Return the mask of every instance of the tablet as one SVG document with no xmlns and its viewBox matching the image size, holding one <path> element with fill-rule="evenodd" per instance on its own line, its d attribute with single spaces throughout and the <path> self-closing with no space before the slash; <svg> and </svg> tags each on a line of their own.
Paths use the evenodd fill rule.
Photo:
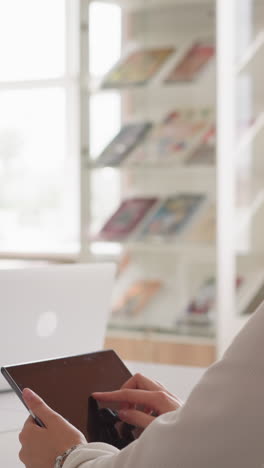
<svg viewBox="0 0 264 468">
<path fill-rule="evenodd" d="M 54 410 L 60 414 L 83 433 L 88 441 L 94 441 L 93 425 L 91 425 L 91 420 L 94 420 L 94 415 L 89 413 L 96 403 L 95 401 L 91 404 L 91 394 L 96 391 L 111 391 L 119 389 L 131 376 L 130 372 L 118 356 L 112 349 L 92 353 L 74 356 L 69 356 L 56 359 L 52 359 L 2 367 L 1 372 L 24 404 L 22 397 L 22 390 L 27 387 L 31 389 L 35 392 Z M 107 407 L 114 410 L 118 407 L 114 404 L 107 404 Z"/>
</svg>

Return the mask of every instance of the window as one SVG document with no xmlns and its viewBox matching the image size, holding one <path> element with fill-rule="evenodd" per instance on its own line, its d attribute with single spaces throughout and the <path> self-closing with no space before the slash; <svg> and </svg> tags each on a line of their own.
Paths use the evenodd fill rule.
<svg viewBox="0 0 264 468">
<path fill-rule="evenodd" d="M 80 228 L 79 209 L 80 187 L 79 183 L 80 151 L 79 145 L 80 125 L 89 126 L 91 157 L 95 157 L 118 130 L 120 125 L 120 97 L 112 93 L 92 93 L 91 100 L 86 93 L 90 117 L 89 122 L 84 122 L 79 101 L 81 83 L 88 78 L 79 75 L 84 67 L 79 63 L 80 47 L 82 36 L 79 18 L 81 0 L 0 0 L 0 55 L 1 59 L 0 80 L 0 252 L 7 252 L 71 253 L 79 251 Z M 89 70 L 91 79 L 98 80 L 120 56 L 121 38 L 121 11 L 117 6 L 101 2 L 87 2 L 90 25 L 89 39 L 82 52 L 89 54 Z M 105 211 L 105 195 L 99 190 L 102 180 L 95 174 L 90 177 L 93 196 L 87 202 L 94 214 L 92 225 L 96 227 Z M 119 185 L 114 183 L 112 192 L 107 194 L 106 202 L 117 199 Z M 111 182 L 116 178 L 116 174 L 110 174 Z M 109 182 L 109 175 L 103 174 L 106 178 Z"/>
<path fill-rule="evenodd" d="M 79 18 L 80 0 L 0 0 L 0 55 L 1 59 L 0 80 L 0 252 L 78 252 L 80 223 L 79 216 L 79 134 L 83 116 L 79 114 L 80 79 L 79 72 L 79 57 L 81 34 Z M 121 32 L 121 10 L 114 5 L 101 2 L 91 2 L 89 12 L 91 25 L 89 39 L 90 47 L 86 51 L 90 58 L 89 66 L 91 75 L 94 79 L 100 78 L 120 56 Z M 91 157 L 95 157 L 118 130 L 120 125 L 120 97 L 110 93 L 93 94 L 89 102 Z M 104 210 L 104 196 L 98 192 L 101 181 L 94 174 L 92 181 L 95 218 L 93 224 L 97 226 L 97 219 Z M 112 112 L 111 122 L 103 118 L 105 106 L 111 106 Z M 117 198 L 116 178 L 111 176 L 112 198 Z M 108 21 L 110 12 L 112 20 Z"/>
<path fill-rule="evenodd" d="M 78 152 L 73 139 L 74 132 L 72 128 L 76 123 L 68 118 L 72 111 L 74 90 L 78 83 L 78 77 L 73 75 L 66 46 L 69 32 L 69 23 L 67 16 L 70 2 L 62 0 L 7 0 L 0 0 L 0 53 L 1 59 L 0 82 L 0 250 L 23 251 L 56 251 L 72 249 L 78 238 L 77 174 L 78 160 Z"/>
</svg>

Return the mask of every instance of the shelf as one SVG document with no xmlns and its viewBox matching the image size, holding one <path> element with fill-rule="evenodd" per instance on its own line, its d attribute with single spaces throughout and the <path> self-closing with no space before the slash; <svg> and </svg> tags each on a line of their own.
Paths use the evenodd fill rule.
<svg viewBox="0 0 264 468">
<path fill-rule="evenodd" d="M 90 170 L 113 170 L 120 171 L 121 174 L 129 178 L 129 186 L 127 190 L 128 197 L 140 194 L 146 196 L 159 193 L 161 197 L 175 193 L 175 186 L 178 192 L 186 192 L 186 186 L 189 193 L 202 193 L 206 192 L 215 193 L 216 173 L 215 166 L 189 165 L 183 165 L 136 166 L 130 166 L 125 164 L 117 167 L 106 168 L 94 167 Z M 161 182 L 166 179 L 166 184 Z"/>
<path fill-rule="evenodd" d="M 138 339 L 146 339 L 159 342 L 164 341 L 171 343 L 184 343 L 202 345 L 215 345 L 215 338 L 198 336 L 192 335 L 184 335 L 161 332 L 145 331 L 136 331 L 125 329 L 127 330 L 119 330 L 108 328 L 107 332 L 107 336 L 111 337 L 122 338 L 129 338 L 137 340 Z"/>
<path fill-rule="evenodd" d="M 82 78 L 82 89 L 91 95 L 95 95 L 99 93 L 112 93 L 125 94 L 129 93 L 129 95 L 145 94 L 147 90 L 148 94 L 154 94 L 158 92 L 163 94 L 168 93 L 173 93 L 174 96 L 178 94 L 179 98 L 181 97 L 181 93 L 186 93 L 186 98 L 190 94 L 190 90 L 198 99 L 202 87 L 203 89 L 203 81 L 198 77 L 196 80 L 188 82 L 170 83 L 165 83 L 154 78 L 148 83 L 144 85 L 133 85 L 121 87 L 113 87 L 105 88 L 101 86 L 101 80 L 89 80 L 88 76 Z M 204 102 L 201 97 L 201 107 Z M 214 82 L 212 82 L 211 87 L 212 89 L 214 86 Z M 209 102 L 208 104 L 202 107 L 209 107 Z M 213 93 L 211 90 L 211 96 Z M 211 97 L 210 104 L 212 101 Z"/>
<path fill-rule="evenodd" d="M 215 0 L 149 0 L 145 1 L 139 0 L 104 0 L 108 3 L 113 3 L 118 5 L 121 7 L 131 9 L 138 9 L 142 10 L 149 9 L 154 7 L 167 6 L 177 6 L 184 5 L 182 6 L 191 5 L 207 5 L 213 7 L 215 6 Z"/>
<path fill-rule="evenodd" d="M 264 189 L 260 189 L 254 196 L 252 201 L 249 205 L 251 206 L 245 207 L 241 207 L 237 209 L 237 223 L 236 221 L 237 230 L 236 234 L 238 238 L 239 237 L 250 223 L 257 212 L 262 205 L 264 201 Z"/>
<path fill-rule="evenodd" d="M 200 262 L 208 263 L 214 262 L 216 258 L 216 249 L 214 245 L 206 245 L 182 242 L 178 241 L 176 242 L 171 240 L 169 244 L 168 241 L 160 242 L 139 242 L 135 241 L 113 242 L 109 241 L 95 242 L 92 245 L 92 250 L 94 255 L 97 255 L 114 258 L 119 257 L 121 249 L 160 255 L 167 255 L 176 254 L 190 258 L 193 260 L 195 258 L 200 260 Z"/>
<path fill-rule="evenodd" d="M 227 128 L 223 125 L 224 144 L 220 149 L 223 171 L 218 172 L 217 166 L 185 165 L 182 159 L 170 158 L 178 163 L 169 165 L 130 165 L 128 156 L 119 167 L 86 167 L 87 171 L 120 171 L 113 174 L 119 178 L 123 198 L 140 196 L 165 198 L 169 195 L 182 192 L 205 193 L 209 202 L 215 203 L 217 193 L 217 209 L 223 210 L 226 233 L 219 232 L 217 241 L 205 243 L 200 236 L 201 242 L 191 241 L 190 232 L 203 223 L 203 213 L 175 237 L 137 236 L 148 222 L 147 216 L 124 242 L 99 241 L 91 243 L 91 250 L 102 258 L 107 255 L 117 262 L 121 258 L 123 250 L 129 250 L 132 262 L 119 278 L 120 297 L 134 279 L 164 273 L 164 295 L 156 298 L 142 317 L 124 317 L 119 329 L 118 316 L 114 316 L 106 335 L 119 343 L 124 352 L 145 353 L 152 358 L 159 359 L 164 344 L 166 358 L 178 359 L 178 348 L 186 346 L 205 346 L 218 347 L 221 354 L 228 337 L 232 338 L 246 323 L 250 317 L 242 315 L 245 303 L 250 300 L 257 282 L 255 278 L 247 284 L 248 276 L 258 268 L 263 271 L 263 254 L 261 250 L 262 227 L 261 216 L 264 199 L 264 190 L 261 186 L 261 175 L 256 165 L 262 166 L 261 145 L 264 127 L 264 110 L 262 113 L 261 59 L 264 49 L 264 32 L 259 29 L 263 18 L 254 6 L 252 17 L 238 8 L 230 9 L 227 1 L 225 7 L 220 0 L 215 16 L 216 2 L 212 0 L 105 0 L 120 6 L 131 22 L 127 40 L 146 47 L 153 43 L 168 45 L 172 37 L 177 47 L 177 54 L 145 85 L 136 85 L 112 88 L 102 88 L 103 79 L 91 79 L 87 76 L 82 78 L 83 93 L 119 93 L 123 108 L 123 123 L 143 117 L 147 120 L 160 121 L 170 107 L 185 108 L 216 107 L 220 128 L 224 121 Z M 178 322 L 173 319 L 174 309 L 182 310 L 182 305 L 190 302 L 198 282 L 210 275 L 216 277 L 219 295 L 215 298 L 218 326 L 215 339 L 209 329 L 202 332 L 188 328 L 175 328 Z M 217 23 L 218 35 L 217 51 L 220 55 L 220 68 L 215 66 L 215 59 L 194 82 L 166 84 L 166 77 L 180 59 L 186 45 L 201 34 L 215 37 L 215 19 Z M 244 26 L 252 27 L 253 39 L 248 48 L 239 33 L 239 24 L 234 21 L 239 14 Z M 239 290 L 229 287 L 233 267 L 245 280 Z M 240 45 L 241 53 L 235 57 L 224 52 L 225 41 L 228 37 L 232 53 Z M 241 102 L 234 101 L 237 80 L 241 86 Z M 146 322 L 152 323 L 154 327 L 143 330 Z M 215 88 L 215 74 L 221 87 Z M 234 136 L 230 130 L 236 127 L 240 127 Z M 252 112 L 250 122 L 247 116 L 252 104 Z M 244 118 L 235 114 L 240 108 Z M 228 71 L 222 81 L 221 71 Z M 242 188 L 237 197 L 236 188 Z M 219 259 L 219 249 L 224 252 Z M 249 179 L 252 185 L 252 195 L 250 189 Z M 135 328 L 129 331 L 129 324 Z M 168 315 L 163 313 L 168 309 Z"/>
<path fill-rule="evenodd" d="M 249 306 L 253 307 L 253 302 L 257 306 L 259 301 L 261 301 L 261 292 L 263 288 L 264 281 L 263 264 L 259 266 L 259 270 L 255 269 L 250 272 L 246 272 L 244 273 L 241 269 L 241 276 L 246 278 L 242 286 L 238 296 L 237 308 L 238 314 L 236 314 L 234 318 L 237 325 L 243 326 L 251 315 L 251 314 L 244 312 L 248 311 Z"/>
<path fill-rule="evenodd" d="M 259 32 L 252 44 L 249 46 L 242 59 L 239 63 L 237 67 L 237 73 L 241 73 L 241 72 L 245 71 L 246 67 L 249 66 L 251 62 L 254 58 L 257 53 L 264 45 L 264 31 L 260 31 L 262 32 Z"/>
<path fill-rule="evenodd" d="M 139 174 L 151 176 L 152 175 L 157 176 L 157 171 L 160 177 L 161 170 L 163 175 L 169 175 L 172 171 L 176 175 L 192 177 L 195 176 L 195 177 L 200 176 L 216 177 L 215 167 L 213 166 L 198 164 L 200 165 L 189 165 L 179 164 L 177 165 L 172 163 L 170 164 L 149 164 L 133 165 L 128 163 L 117 166 L 103 166 L 91 165 L 90 168 L 92 170 L 99 170 L 110 169 L 119 170 L 125 172 L 129 172 L 136 175 Z"/>
<path fill-rule="evenodd" d="M 190 243 L 186 243 L 178 241 L 168 240 L 157 242 L 159 241 L 147 242 L 136 242 L 131 241 L 125 242 L 124 241 L 123 246 L 129 249 L 138 251 L 162 253 L 164 254 L 177 253 L 184 256 L 198 257 L 206 260 L 212 261 L 216 256 L 216 250 L 214 246 L 204 246 Z"/>
<path fill-rule="evenodd" d="M 191 97 L 189 94 L 191 91 L 197 100 L 206 83 L 207 94 L 210 98 L 210 104 L 204 101 L 205 97 L 203 92 L 200 108 L 209 107 L 214 103 L 215 93 L 215 88 L 216 58 L 215 54 L 211 57 L 208 63 L 204 64 L 200 71 L 193 75 L 193 79 L 181 81 L 166 81 L 166 79 L 171 72 L 180 62 L 198 41 L 204 39 L 200 32 L 196 33 L 187 41 L 180 38 L 176 39 L 169 39 L 165 42 L 153 41 L 146 43 L 144 39 L 139 40 L 137 47 L 131 43 L 131 49 L 127 46 L 117 62 L 103 75 L 90 75 L 89 72 L 83 73 L 80 78 L 83 91 L 92 95 L 100 93 L 109 93 L 128 94 L 140 99 L 143 93 L 143 98 L 147 90 L 149 95 L 153 94 L 156 100 L 159 97 L 156 92 L 163 93 L 163 99 L 165 93 L 177 95 L 177 102 L 182 93 L 186 94 L 185 98 Z M 137 51 L 146 48 L 156 48 L 158 47 L 170 47 L 174 49 L 170 56 L 166 58 L 156 71 L 143 82 L 117 82 L 107 85 L 107 77 L 121 64 L 128 58 L 133 51 Z M 203 42 L 214 43 L 209 38 Z M 181 107 L 180 103 L 177 107 Z"/>
<path fill-rule="evenodd" d="M 207 367 L 215 361 L 216 355 L 216 344 L 215 340 L 198 338 L 185 336 L 185 337 L 170 336 L 157 334 L 142 334 L 130 332 L 119 334 L 108 331 L 105 342 L 105 348 L 110 348 L 115 349 L 119 356 L 125 360 L 129 360 L 179 365 L 190 366 Z"/>
<path fill-rule="evenodd" d="M 258 133 L 264 129 L 264 112 L 262 112 L 256 119 L 254 123 L 246 130 L 245 131 L 239 140 L 236 148 L 236 152 L 237 156 L 239 156 L 241 152 L 247 148 L 250 144 L 252 144 Z"/>
<path fill-rule="evenodd" d="M 186 258 L 194 258 L 199 260 L 202 262 L 214 262 L 216 257 L 216 247 L 214 243 L 210 243 L 194 242 L 185 240 L 185 233 L 180 234 L 177 239 L 177 236 L 164 239 L 160 238 L 145 240 L 136 240 L 137 232 L 134 233 L 128 240 L 120 241 L 103 241 L 94 242 L 94 250 L 99 250 L 96 248 L 102 246 L 102 254 L 107 255 L 108 251 L 114 255 L 115 251 L 118 256 L 121 248 L 138 252 L 161 254 L 168 255 L 173 254 L 177 254 L 181 256 L 186 256 Z M 252 197 L 251 202 L 246 206 L 241 206 L 236 209 L 236 236 L 238 240 L 242 233 L 250 224 L 252 220 L 264 202 L 264 189 L 258 189 Z"/>
</svg>

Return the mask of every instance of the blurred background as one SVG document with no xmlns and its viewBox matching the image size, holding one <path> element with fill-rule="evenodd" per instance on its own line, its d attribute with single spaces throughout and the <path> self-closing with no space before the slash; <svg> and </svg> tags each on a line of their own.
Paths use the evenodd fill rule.
<svg viewBox="0 0 264 468">
<path fill-rule="evenodd" d="M 264 224 L 263 157 L 264 99 L 263 84 L 264 4 L 257 0 L 122 0 L 97 1 L 76 0 L 0 0 L 0 268 L 25 268 L 34 264 L 114 261 L 118 267 L 105 346 L 113 348 L 125 359 L 206 367 L 222 354 L 233 337 L 264 298 Z"/>
</svg>

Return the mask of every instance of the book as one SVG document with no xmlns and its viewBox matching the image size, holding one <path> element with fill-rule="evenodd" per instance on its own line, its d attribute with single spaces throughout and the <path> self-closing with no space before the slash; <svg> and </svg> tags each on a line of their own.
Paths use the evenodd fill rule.
<svg viewBox="0 0 264 468">
<path fill-rule="evenodd" d="M 139 315 L 150 301 L 151 301 L 158 292 L 162 286 L 162 282 L 158 280 L 141 280 L 134 283 L 130 286 L 119 300 L 114 305 L 112 309 L 112 316 L 135 317 Z"/>
<path fill-rule="evenodd" d="M 116 166 L 120 164 L 136 146 L 146 135 L 153 125 L 149 122 L 144 122 L 142 123 L 131 123 L 124 125 L 117 135 L 114 138 L 106 147 L 98 157 L 96 163 L 100 166 Z"/>
<path fill-rule="evenodd" d="M 216 239 L 216 209 L 215 204 L 211 204 L 193 225 L 189 232 L 187 234 L 185 238 L 188 241 L 200 243 L 213 243 Z"/>
<path fill-rule="evenodd" d="M 96 235 L 97 240 L 116 240 L 116 241 L 125 239 L 134 229 L 138 224 L 155 204 L 157 203 L 158 199 L 154 197 L 152 198 L 133 198 L 122 201 L 119 207 L 116 211 L 105 224 L 100 231 L 97 236 Z"/>
<path fill-rule="evenodd" d="M 153 48 L 137 49 L 120 60 L 107 74 L 102 84 L 103 88 L 123 87 L 133 85 L 142 85 L 147 84 L 152 77 L 157 73 L 165 62 L 176 49 L 173 47 L 155 47 Z"/>
<path fill-rule="evenodd" d="M 248 315 L 254 313 L 258 307 L 264 300 L 264 281 L 263 283 L 251 300 L 243 312 L 243 315 Z"/>
<path fill-rule="evenodd" d="M 189 152 L 196 146 L 202 135 L 208 127 L 211 115 L 209 109 L 199 110 L 188 109 L 190 110 L 175 110 L 169 113 L 160 124 L 157 124 L 148 134 L 143 143 L 136 148 L 130 155 L 126 161 L 128 165 L 161 164 L 180 164 Z"/>
<path fill-rule="evenodd" d="M 215 277 L 211 276 L 206 279 L 200 286 L 193 298 L 188 304 L 179 318 L 176 319 L 176 324 L 179 328 L 183 327 L 183 330 L 187 331 L 186 327 L 209 327 L 214 325 L 215 317 L 216 284 Z M 236 279 L 236 289 L 239 289 L 243 283 L 244 279 L 240 275 Z"/>
<path fill-rule="evenodd" d="M 191 164 L 196 165 L 211 165 L 215 164 L 216 158 L 216 131 L 215 126 L 212 126 L 205 134 L 201 142 L 198 146 L 190 155 L 186 160 L 185 163 L 189 165 Z"/>
<path fill-rule="evenodd" d="M 165 79 L 165 83 L 188 82 L 195 80 L 199 74 L 211 60 L 215 53 L 215 48 L 212 44 L 200 43 L 196 43 L 188 50 L 182 59 L 170 72 Z"/>
<path fill-rule="evenodd" d="M 205 199 L 204 195 L 196 194 L 180 194 L 175 196 L 171 196 L 166 199 L 162 203 L 145 224 L 139 236 L 140 237 L 154 237 L 160 238 L 178 235 L 188 224 L 204 200 Z"/>
</svg>

